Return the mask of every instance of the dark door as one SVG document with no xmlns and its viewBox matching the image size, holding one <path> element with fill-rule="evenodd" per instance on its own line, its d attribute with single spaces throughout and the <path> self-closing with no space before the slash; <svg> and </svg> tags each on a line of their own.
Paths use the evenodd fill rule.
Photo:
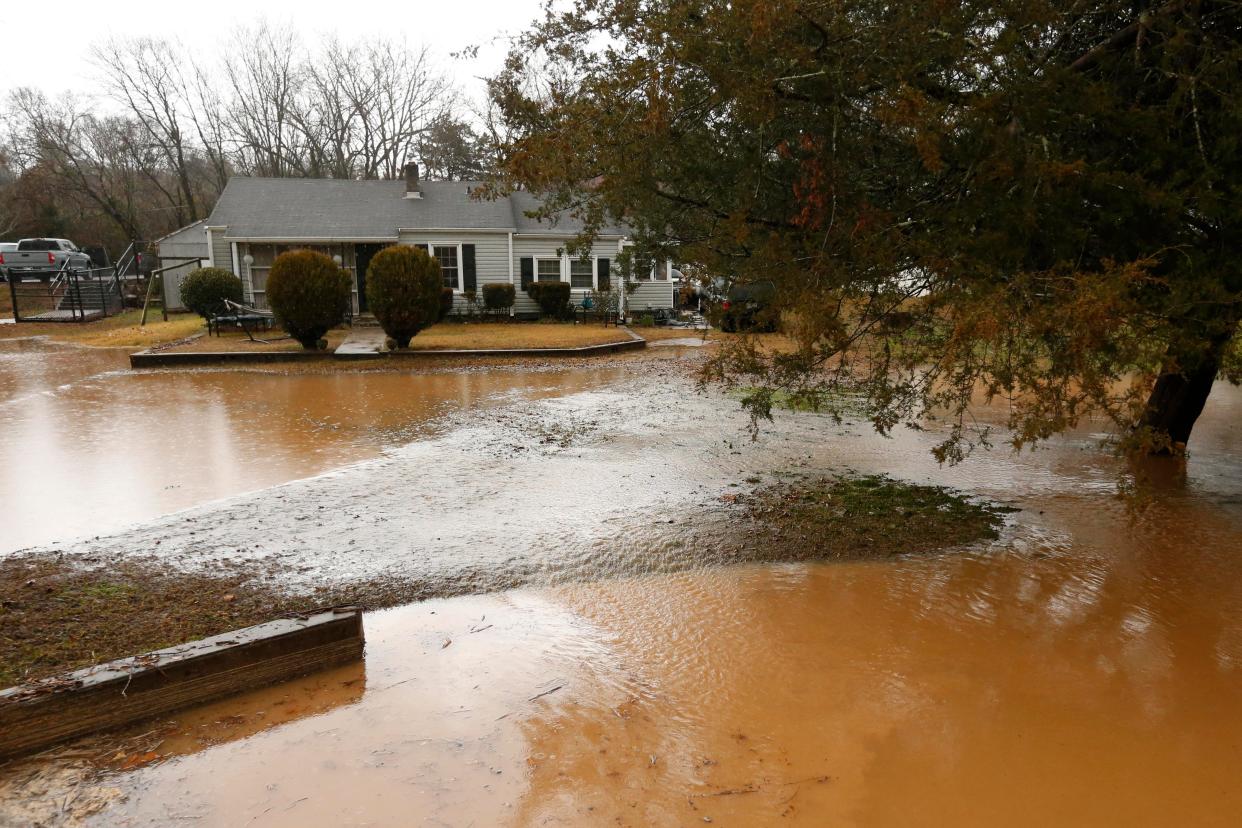
<svg viewBox="0 0 1242 828">
<path fill-rule="evenodd" d="M 369 311 L 366 295 L 366 273 L 372 257 L 387 245 L 381 244 L 355 244 L 355 269 L 360 313 Z"/>
</svg>

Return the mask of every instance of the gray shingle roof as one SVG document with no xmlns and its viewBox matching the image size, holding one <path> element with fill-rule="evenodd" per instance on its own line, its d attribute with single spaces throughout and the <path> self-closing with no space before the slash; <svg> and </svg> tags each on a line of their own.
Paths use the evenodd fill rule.
<svg viewBox="0 0 1242 828">
<path fill-rule="evenodd" d="M 524 212 L 538 208 L 538 199 L 524 191 L 492 201 L 471 199 L 469 188 L 481 186 L 479 182 L 431 181 L 421 183 L 422 199 L 405 198 L 404 181 L 363 181 L 335 179 L 263 178 L 235 177 L 229 181 L 207 222 L 210 227 L 228 226 L 226 236 L 236 238 L 295 239 L 396 239 L 399 230 L 438 229 L 484 229 L 530 233 L 574 234 L 581 230 L 581 222 L 564 215 L 554 224 L 527 218 Z M 605 228 L 605 234 L 624 234 L 622 228 Z"/>
<path fill-rule="evenodd" d="M 516 191 L 507 197 L 511 203 L 516 233 L 536 233 L 547 232 L 574 235 L 583 229 L 583 222 L 565 213 L 559 214 L 554 222 L 547 220 L 542 221 L 526 216 L 527 212 L 539 209 L 541 203 L 538 197 L 527 191 Z M 628 235 L 630 231 L 615 224 L 600 228 L 600 235 Z"/>
</svg>

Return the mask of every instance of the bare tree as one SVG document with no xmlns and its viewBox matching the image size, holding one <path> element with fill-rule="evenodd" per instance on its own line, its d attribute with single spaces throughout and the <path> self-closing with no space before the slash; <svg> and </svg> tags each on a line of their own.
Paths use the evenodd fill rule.
<svg viewBox="0 0 1242 828">
<path fill-rule="evenodd" d="M 40 168 L 64 189 L 91 202 L 129 238 L 141 238 L 137 198 L 142 174 L 139 169 L 141 159 L 134 156 L 134 147 L 142 144 L 137 123 L 118 117 L 99 118 L 87 111 L 77 97 L 69 94 L 53 105 L 42 92 L 20 87 L 9 98 L 15 154 L 19 163 L 26 168 Z"/>
<path fill-rule="evenodd" d="M 308 121 L 307 114 L 298 108 L 304 105 L 305 67 L 296 57 L 302 49 L 296 34 L 289 28 L 276 28 L 263 21 L 255 29 L 239 29 L 235 37 L 242 42 L 261 44 L 261 48 L 245 48 L 232 51 L 223 64 L 227 85 L 227 122 L 231 132 L 237 164 L 247 174 L 278 177 L 307 175 L 308 169 L 302 146 L 305 134 L 301 125 Z"/>
<path fill-rule="evenodd" d="M 106 115 L 72 94 L 53 101 L 35 89 L 16 89 L 0 107 L 0 233 L 14 232 L 17 227 L 54 229 L 113 244 L 182 226 L 207 214 L 233 173 L 279 177 L 398 178 L 414 153 L 429 163 L 428 175 L 440 177 L 474 176 L 493 139 L 480 144 L 452 82 L 438 69 L 428 49 L 383 39 L 351 43 L 328 37 L 308 52 L 292 30 L 261 23 L 234 36 L 249 47 L 230 50 L 219 63 L 197 61 L 178 41 L 139 37 L 106 41 L 91 51 L 103 89 L 122 111 Z"/>
<path fill-rule="evenodd" d="M 362 44 L 345 45 L 333 38 L 324 43 L 322 51 L 307 66 L 306 104 L 298 109 L 303 116 L 303 136 L 310 159 L 309 166 L 334 177 L 352 177 L 368 179 L 398 177 L 421 135 L 452 112 L 458 96 L 449 79 L 435 69 L 427 48 L 412 49 L 402 42 L 380 40 Z"/>
<path fill-rule="evenodd" d="M 134 156 L 141 157 L 153 152 L 160 163 L 154 167 L 143 166 L 152 171 L 151 182 L 163 193 L 162 176 L 155 173 L 155 169 L 171 171 L 176 180 L 175 192 L 166 193 L 179 226 L 199 219 L 199 213 L 192 169 L 196 148 L 191 142 L 195 140 L 187 80 L 181 69 L 183 61 L 176 48 L 168 41 L 142 37 L 129 39 L 113 38 L 92 48 L 92 56 L 101 73 L 106 91 L 115 100 L 123 105 L 142 128 Z"/>
</svg>

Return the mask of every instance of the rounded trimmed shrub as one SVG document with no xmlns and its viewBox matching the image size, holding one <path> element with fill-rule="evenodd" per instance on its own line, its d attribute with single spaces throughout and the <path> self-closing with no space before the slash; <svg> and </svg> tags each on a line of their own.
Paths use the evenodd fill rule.
<svg viewBox="0 0 1242 828">
<path fill-rule="evenodd" d="M 443 287 L 440 294 L 437 321 L 441 321 L 451 313 L 454 302 L 454 292 L 453 288 L 447 287 Z"/>
<path fill-rule="evenodd" d="M 531 284 L 528 291 L 530 295 L 539 305 L 543 315 L 559 319 L 564 317 L 571 296 L 571 287 L 568 282 L 558 281 L 536 281 Z"/>
<path fill-rule="evenodd" d="M 192 270 L 181 283 L 180 291 L 183 305 L 190 310 L 205 318 L 222 311 L 226 299 L 239 303 L 244 301 L 244 289 L 240 278 L 229 271 L 221 268 L 208 267 Z"/>
<path fill-rule="evenodd" d="M 485 308 L 490 311 L 496 311 L 505 310 L 512 307 L 515 303 L 516 293 L 514 285 L 501 283 L 489 283 L 482 286 L 482 295 Z"/>
<path fill-rule="evenodd" d="M 370 262 L 366 278 L 368 307 L 396 348 L 407 348 L 412 337 L 425 328 L 436 322 L 439 315 L 442 287 L 440 266 L 422 249 L 404 244 L 386 248 L 375 255 Z"/>
<path fill-rule="evenodd" d="M 343 322 L 351 296 L 351 280 L 349 274 L 325 254 L 308 250 L 293 250 L 277 256 L 270 270 L 266 286 L 267 300 L 277 319 L 288 333 L 308 350 L 317 349 L 328 330 Z"/>
</svg>

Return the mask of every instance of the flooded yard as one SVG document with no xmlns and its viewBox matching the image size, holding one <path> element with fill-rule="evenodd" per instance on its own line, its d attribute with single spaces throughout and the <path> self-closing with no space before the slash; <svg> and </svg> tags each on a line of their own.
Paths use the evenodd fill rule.
<svg viewBox="0 0 1242 828">
<path fill-rule="evenodd" d="M 99 559 L 133 555 L 185 570 L 246 569 L 283 591 L 379 577 L 470 593 L 368 614 L 366 662 L 0 767 L 0 824 L 171 825 L 909 825 L 1233 825 L 1242 799 L 1242 392 L 1219 386 L 1196 430 L 1190 461 L 1131 467 L 1102 448 L 1090 424 L 1031 453 L 978 452 L 956 467 L 940 468 L 928 452 L 936 433 L 900 430 L 886 440 L 864 426 L 788 411 L 753 444 L 732 398 L 694 394 L 678 349 L 561 370 L 447 370 L 421 374 L 131 373 L 105 355 L 30 354 L 5 352 L 6 462 L 0 489 L 11 507 L 2 551 L 31 546 Z M 869 562 L 733 564 L 738 494 L 791 473 L 850 470 L 947 485 L 1014 506 L 999 540 L 941 554 Z M 41 504 L 56 497 L 84 504 L 98 523 L 69 524 Z M 79 460 L 65 434 L 76 427 L 94 437 Z M 79 367 L 71 380 L 46 366 L 59 358 Z"/>
<path fill-rule="evenodd" d="M 291 376 L 277 371 L 130 371 L 125 351 L 55 346 L 36 340 L 0 340 L 0 457 L 0 499 L 23 520 L 9 522 L 0 538 L 0 554 L 31 546 L 55 544 L 113 532 L 185 508 L 311 476 L 384 453 L 434 431 L 436 419 L 456 410 L 485 408 L 499 401 L 557 395 L 608 383 L 609 372 L 579 371 L 550 378 L 540 373 L 461 371 L 414 375 L 403 373 L 304 373 Z"/>
</svg>

